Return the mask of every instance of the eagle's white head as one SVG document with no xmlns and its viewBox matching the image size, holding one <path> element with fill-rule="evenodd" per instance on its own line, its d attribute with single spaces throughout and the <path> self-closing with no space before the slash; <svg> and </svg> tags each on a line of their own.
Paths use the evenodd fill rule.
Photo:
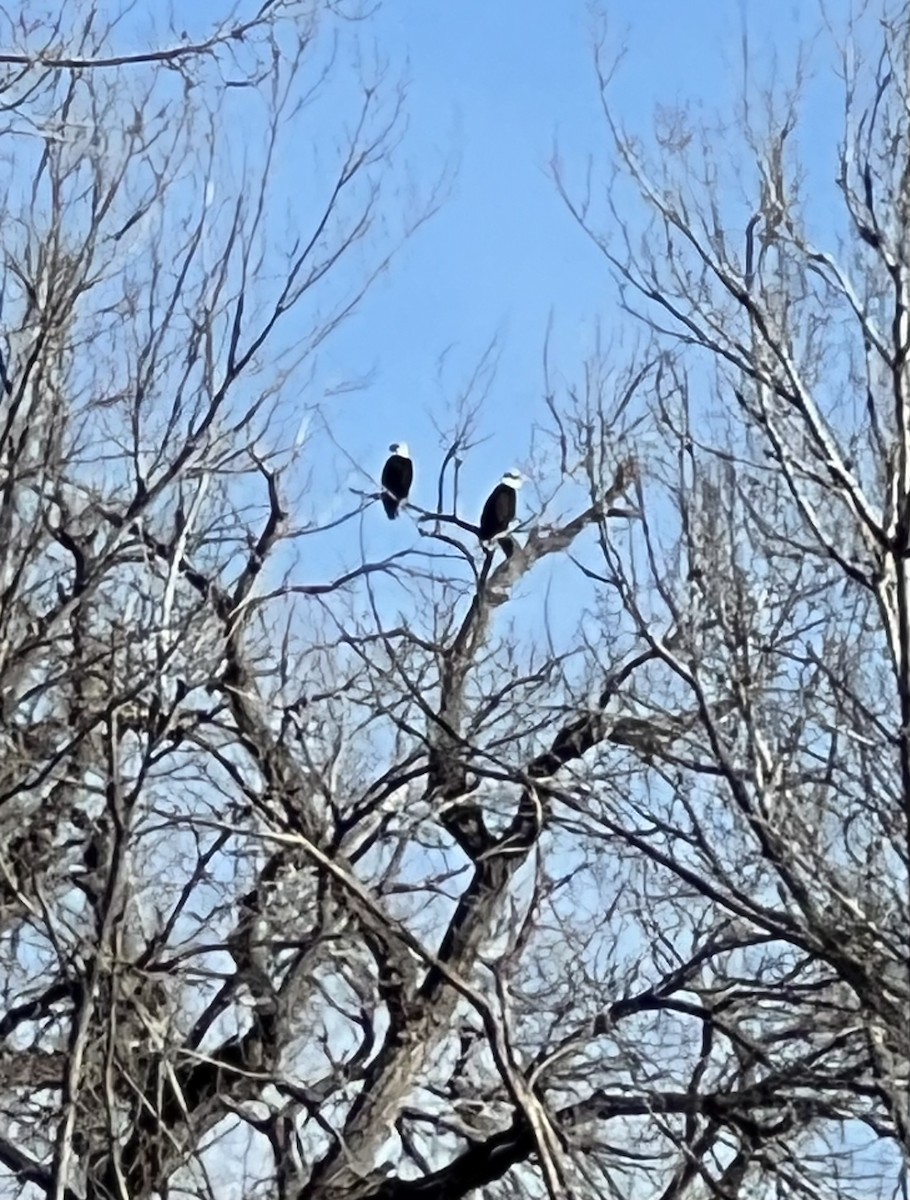
<svg viewBox="0 0 910 1200">
<path fill-rule="evenodd" d="M 506 485 L 516 490 L 520 488 L 524 483 L 524 479 L 519 471 L 512 469 L 502 476 L 501 483 Z"/>
<path fill-rule="evenodd" d="M 410 458 L 408 443 L 404 442 L 398 442 L 390 444 L 389 449 L 392 453 L 404 458 Z"/>
</svg>

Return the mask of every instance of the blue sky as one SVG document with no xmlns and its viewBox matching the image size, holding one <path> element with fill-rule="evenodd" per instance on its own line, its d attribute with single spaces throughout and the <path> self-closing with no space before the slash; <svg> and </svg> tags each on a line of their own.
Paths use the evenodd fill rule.
<svg viewBox="0 0 910 1200">
<path fill-rule="evenodd" d="M 530 418 L 542 410 L 541 346 L 550 311 L 555 319 L 557 372 L 571 379 L 593 346 L 596 320 L 609 335 L 633 339 L 640 331 L 617 310 L 617 294 L 603 259 L 574 224 L 557 195 L 548 167 L 555 141 L 570 175 L 580 179 L 589 153 L 603 167 L 609 151 L 593 67 L 591 10 L 583 0 L 462 0 L 458 5 L 419 0 L 387 0 L 365 31 L 398 64 L 407 58 L 409 131 L 401 150 L 416 178 L 425 181 L 447 160 L 459 163 L 452 195 L 441 211 L 404 250 L 356 317 L 326 347 L 321 357 L 324 384 L 376 369 L 370 388 L 333 402 L 333 431 L 357 462 L 378 471 L 389 440 L 406 439 L 417 459 L 419 502 L 430 503 L 421 486 L 440 459 L 430 414 L 441 420 L 492 336 L 499 334 L 501 358 L 481 427 L 490 440 L 473 453 L 462 474 L 466 518 L 502 472 L 527 455 Z M 747 20 L 751 45 L 750 68 L 758 78 L 779 55 L 784 75 L 798 37 L 818 27 L 816 5 L 778 0 L 690 0 L 682 6 L 662 0 L 613 0 L 609 16 L 610 42 L 628 47 L 614 90 L 616 109 L 631 128 L 647 131 L 655 106 L 692 102 L 693 110 L 731 112 L 742 79 L 741 31 Z M 436 365 L 446 351 L 446 366 L 440 383 Z"/>
<path fill-rule="evenodd" d="M 573 221 L 559 197 L 548 167 L 556 144 L 570 183 L 581 184 L 589 155 L 602 175 L 609 172 L 611 151 L 600 106 L 593 60 L 594 13 L 586 0 L 384 0 L 370 19 L 345 31 L 389 58 L 391 81 L 399 70 L 408 77 L 408 131 L 395 156 L 417 184 L 427 186 L 446 162 L 457 166 L 452 193 L 440 212 L 407 244 L 355 315 L 321 348 L 315 377 L 287 384 L 281 397 L 284 432 L 294 436 L 297 406 L 322 400 L 339 450 L 321 439 L 303 466 L 315 469 L 318 486 L 303 494 L 288 480 L 289 502 L 301 518 L 336 515 L 354 502 L 346 487 L 366 484 L 351 463 L 378 476 L 390 440 L 408 441 L 416 459 L 415 502 L 431 507 L 440 452 L 433 421 L 450 424 L 455 400 L 492 338 L 498 336 L 500 357 L 479 427 L 487 441 L 472 452 L 462 471 L 462 516 L 476 521 L 484 497 L 503 471 L 527 459 L 533 420 L 543 416 L 542 342 L 551 312 L 555 331 L 552 361 L 557 382 L 578 379 L 600 326 L 621 368 L 643 328 L 622 313 L 607 264 Z M 612 86 L 613 109 L 628 127 L 647 135 L 656 109 L 689 105 L 695 119 L 731 116 L 743 85 L 742 32 L 748 26 L 751 82 L 766 80 L 777 58 L 782 81 L 790 77 L 795 46 L 820 27 L 819 8 L 802 0 L 690 0 L 679 6 L 663 0 L 614 0 L 609 4 L 608 45 L 627 52 Z M 314 132 L 329 141 L 341 137 L 334 89 L 352 94 L 357 82 L 349 46 L 339 55 L 322 124 L 309 113 L 294 121 L 279 168 L 278 223 L 287 209 L 304 237 L 309 232 L 306 203 L 324 181 L 312 168 L 311 143 Z M 814 174 L 831 182 L 840 114 L 831 104 L 837 85 L 831 80 L 810 93 L 802 153 Z M 361 553 L 356 524 L 306 543 L 306 582 L 330 577 Z M 262 106 L 249 91 L 226 92 L 224 130 L 232 155 L 255 157 Z M 409 519 L 388 525 L 377 506 L 362 521 L 365 554 L 372 559 L 418 541 Z M 196 38 L 229 10 L 223 0 L 207 0 L 176 23 Z M 311 315 L 305 303 L 287 317 L 281 344 L 306 336 Z M 371 375 L 369 386 L 342 396 L 331 395 L 339 382 Z M 148 14 L 130 18 L 137 44 L 148 44 Z M 339 264 L 338 275 L 360 270 L 357 255 Z M 829 13 L 843 15 L 850 0 L 830 0 Z M 394 222 L 398 197 L 390 195 L 385 208 Z M 627 214 L 634 224 L 644 210 L 637 201 Z M 113 39 L 120 46 L 131 37 L 125 26 Z"/>
<path fill-rule="evenodd" d="M 541 348 L 549 314 L 555 321 L 554 367 L 558 377 L 575 379 L 594 344 L 597 321 L 609 337 L 633 340 L 642 331 L 620 313 L 608 266 L 568 215 L 548 169 L 555 143 L 570 179 L 580 183 L 589 154 L 600 170 L 609 169 L 610 150 L 598 97 L 592 46 L 595 15 L 589 0 L 382 0 L 369 20 L 353 25 L 367 49 L 372 43 L 409 79 L 408 132 L 396 154 L 418 185 L 428 185 L 444 163 L 458 164 L 452 194 L 442 209 L 404 249 L 355 315 L 323 348 L 308 400 L 330 393 L 337 382 L 373 373 L 369 387 L 328 403 L 334 435 L 355 462 L 378 474 L 390 440 L 406 439 L 416 456 L 418 502 L 428 503 L 439 452 L 432 417 L 445 424 L 453 401 L 492 338 L 499 335 L 500 359 L 480 429 L 490 439 L 472 454 L 463 471 L 464 516 L 474 518 L 492 482 L 527 456 L 531 421 L 542 412 Z M 608 0 L 608 44 L 627 53 L 611 91 L 615 110 L 630 127 L 646 133 L 656 107 L 691 104 L 694 115 L 731 114 L 742 83 L 742 30 L 749 27 L 751 77 L 764 79 L 777 56 L 782 79 L 788 79 L 795 45 L 819 28 L 821 6 L 810 0 Z M 123 49 L 172 40 L 164 31 L 164 10 L 139 8 L 112 39 Z M 806 150 L 809 162 L 833 175 L 833 126 L 821 132 L 826 114 L 811 96 Z M 293 207 L 307 174 L 309 128 L 301 119 L 281 180 Z M 205 0 L 177 17 L 175 27 L 201 37 L 231 10 L 225 0 Z M 230 137 L 248 113 L 248 133 L 257 130 L 255 97 L 245 91 L 228 93 Z M 350 52 L 341 53 L 331 87 L 356 86 Z M 306 333 L 306 305 L 288 318 L 286 335 Z M 338 458 L 336 484 L 354 483 L 342 453 Z M 826 7 L 835 19 L 847 12 L 850 0 L 830 0 Z M 235 152 L 255 154 L 255 141 L 236 138 Z M 257 8 L 253 0 L 244 0 L 237 11 L 246 17 Z M 340 273 L 358 269 L 357 259 L 340 264 Z M 289 387 L 285 404 L 292 413 L 297 398 Z"/>
<path fill-rule="evenodd" d="M 431 507 L 440 452 L 433 423 L 450 424 L 455 400 L 492 338 L 498 337 L 499 363 L 479 425 L 486 441 L 472 452 L 462 471 L 462 516 L 476 521 L 484 497 L 503 471 L 527 460 L 533 419 L 543 417 L 542 343 L 550 314 L 554 322 L 553 367 L 557 382 L 578 379 L 600 328 L 621 366 L 644 330 L 621 311 L 607 264 L 573 221 L 559 197 L 549 167 L 556 144 L 570 183 L 581 185 L 589 155 L 602 175 L 609 172 L 611 153 L 593 66 L 595 14 L 588 0 L 383 0 L 369 20 L 346 28 L 390 60 L 390 84 L 400 70 L 408 79 L 408 132 L 395 154 L 417 185 L 427 187 L 446 163 L 457 167 L 451 194 L 439 213 L 407 244 L 355 314 L 322 346 L 314 379 L 291 382 L 282 398 L 285 431 L 296 428 L 295 406 L 325 399 L 325 411 L 340 450 L 321 441 L 314 456 L 318 489 L 288 498 L 325 517 L 324 497 L 337 515 L 352 501 L 346 487 L 366 484 L 351 463 L 378 475 L 390 441 L 407 440 L 416 460 L 415 502 Z M 777 61 L 780 80 L 789 81 L 796 46 L 820 27 L 820 6 L 804 0 L 708 0 L 610 0 L 607 44 L 627 52 L 610 91 L 614 110 L 628 127 L 647 136 L 656 109 L 688 105 L 695 120 L 732 117 L 743 81 L 742 35 L 748 27 L 750 81 L 765 81 Z M 341 136 L 333 95 L 357 88 L 350 46 L 339 57 L 331 82 L 332 96 L 321 125 L 308 114 L 295 121 L 280 168 L 277 207 L 307 231 L 306 195 L 318 195 L 320 179 L 310 157 L 313 132 L 330 141 Z M 801 153 L 817 176 L 831 183 L 839 121 L 834 80 L 811 90 Z M 233 154 L 254 156 L 262 107 L 248 90 L 226 93 L 226 130 Z M 377 507 L 363 521 L 366 553 L 372 558 L 416 541 L 410 520 L 388 526 Z M 307 544 L 310 579 L 350 564 L 358 539 L 333 534 Z M 176 23 L 195 38 L 229 10 L 223 0 L 206 0 Z M 306 335 L 310 316 L 306 303 L 287 317 L 281 343 Z M 133 14 L 136 43 L 149 44 L 148 24 L 161 18 Z M 340 382 L 370 376 L 369 386 L 343 396 L 331 394 Z M 848 11 L 849 0 L 832 0 L 827 9 L 835 19 Z M 338 273 L 359 272 L 359 257 L 339 263 Z M 389 195 L 385 208 L 394 223 L 399 196 Z M 131 37 L 126 26 L 114 36 L 119 45 Z M 639 221 L 643 208 L 635 202 L 628 218 Z M 246 120 L 248 137 L 232 138 Z"/>
</svg>

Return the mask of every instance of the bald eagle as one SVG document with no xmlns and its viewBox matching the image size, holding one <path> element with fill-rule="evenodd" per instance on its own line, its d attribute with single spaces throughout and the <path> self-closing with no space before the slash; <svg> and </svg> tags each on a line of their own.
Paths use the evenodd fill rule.
<svg viewBox="0 0 910 1200">
<path fill-rule="evenodd" d="M 497 542 L 501 544 L 509 558 L 514 547 L 512 540 L 506 536 L 515 523 L 515 517 L 517 505 L 517 491 L 522 485 L 524 481 L 519 471 L 511 470 L 505 474 L 487 499 L 482 512 L 479 529 L 481 542 L 487 550 L 492 549 Z"/>
<path fill-rule="evenodd" d="M 382 503 L 388 519 L 396 519 L 400 505 L 407 500 L 413 478 L 413 467 L 407 443 L 392 443 L 389 448 L 392 453 L 385 463 L 381 477 L 381 483 L 383 488 Z"/>
</svg>

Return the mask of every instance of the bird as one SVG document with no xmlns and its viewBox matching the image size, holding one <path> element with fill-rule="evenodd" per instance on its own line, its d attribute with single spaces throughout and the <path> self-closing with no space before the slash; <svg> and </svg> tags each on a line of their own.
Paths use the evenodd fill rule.
<svg viewBox="0 0 910 1200">
<path fill-rule="evenodd" d="M 509 558 L 514 547 L 513 541 L 506 536 L 515 523 L 515 517 L 517 505 L 517 491 L 525 481 L 517 470 L 509 470 L 502 478 L 499 484 L 494 488 L 484 505 L 480 521 L 479 532 L 480 540 L 486 550 L 492 550 L 497 542 L 501 544 Z"/>
<path fill-rule="evenodd" d="M 388 446 L 391 453 L 384 466 L 381 477 L 383 492 L 381 499 L 388 519 L 395 519 L 398 515 L 399 508 L 407 499 L 413 479 L 413 465 L 407 443 L 399 442 Z"/>
</svg>

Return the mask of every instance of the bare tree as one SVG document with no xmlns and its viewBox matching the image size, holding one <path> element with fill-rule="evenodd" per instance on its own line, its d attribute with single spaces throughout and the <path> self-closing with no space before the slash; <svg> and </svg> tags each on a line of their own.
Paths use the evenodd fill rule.
<svg viewBox="0 0 910 1200">
<path fill-rule="evenodd" d="M 561 194 L 615 271 L 627 307 L 650 328 L 661 364 L 654 381 L 652 409 L 659 446 L 640 494 L 641 536 L 625 544 L 603 537 L 601 581 L 615 595 L 661 676 L 648 689 L 698 713 L 689 736 L 650 764 L 637 790 L 604 774 L 597 820 L 640 863 L 650 884 L 640 903 L 675 931 L 665 953 L 700 964 L 688 981 L 690 1026 L 702 1025 L 704 1041 L 680 1082 L 690 1094 L 703 1093 L 711 1079 L 752 1099 L 730 1120 L 705 1111 L 672 1132 L 681 1152 L 667 1195 L 691 1186 L 732 1195 L 749 1181 L 804 1195 L 828 1193 L 836 1176 L 846 1194 L 904 1183 L 910 1141 L 910 778 L 908 769 L 907 478 L 908 436 L 908 92 L 910 25 L 904 12 L 883 18 L 879 32 L 867 10 L 858 29 L 845 30 L 833 49 L 846 100 L 833 189 L 812 196 L 796 147 L 809 72 L 800 58 L 791 94 L 767 93 L 741 113 L 742 139 L 731 152 L 720 127 L 697 127 L 686 113 L 663 113 L 653 153 L 623 129 L 609 101 L 612 66 L 603 41 L 598 58 L 601 93 L 622 182 L 636 185 L 649 215 L 646 230 L 610 206 L 617 237 L 607 235 L 591 193 L 573 193 L 560 163 L 554 163 Z M 728 939 L 744 936 L 757 949 L 728 958 Z M 828 225 L 836 249 L 813 240 L 820 221 Z M 691 897 L 684 921 L 677 889 Z"/>
<path fill-rule="evenodd" d="M 647 237 L 614 207 L 619 249 L 603 237 L 595 205 L 562 192 L 648 322 L 650 345 L 624 362 L 599 346 L 574 381 L 544 356 L 545 423 L 533 431 L 527 466 L 534 488 L 510 556 L 484 551 L 459 494 L 459 468 L 479 437 L 493 346 L 453 403 L 434 482 L 412 498 L 412 548 L 372 561 L 351 531 L 377 515 L 370 490 L 327 518 L 305 474 L 327 451 L 302 383 L 317 353 L 439 197 L 397 214 L 388 198 L 404 97 L 389 79 L 364 76 L 341 144 L 317 104 L 350 75 L 333 69 L 339 6 L 271 3 L 206 35 L 166 38 L 160 51 L 126 49 L 125 25 L 91 9 L 43 27 L 6 26 L 4 249 L 0 526 L 0 953 L 3 963 L 0 1154 L 8 1194 L 129 1199 L 181 1194 L 333 1200 L 483 1195 L 861 1196 L 896 1188 L 910 1143 L 908 1110 L 910 688 L 907 259 L 907 17 L 882 25 L 882 54 L 870 67 L 844 47 L 847 111 L 838 182 L 851 233 L 837 254 L 812 244 L 791 151 L 799 99 L 741 126 L 755 166 L 755 205 L 741 222 L 725 208 L 716 148 L 683 123 L 661 128 L 656 169 L 611 112 L 606 58 L 598 60 L 616 159 L 653 214 Z M 287 141 L 318 148 L 322 168 L 283 220 Z M 339 574 L 315 578 L 305 549 L 327 535 L 348 560 Z M 237 102 L 261 125 L 262 156 L 245 155 L 230 135 Z"/>
</svg>

